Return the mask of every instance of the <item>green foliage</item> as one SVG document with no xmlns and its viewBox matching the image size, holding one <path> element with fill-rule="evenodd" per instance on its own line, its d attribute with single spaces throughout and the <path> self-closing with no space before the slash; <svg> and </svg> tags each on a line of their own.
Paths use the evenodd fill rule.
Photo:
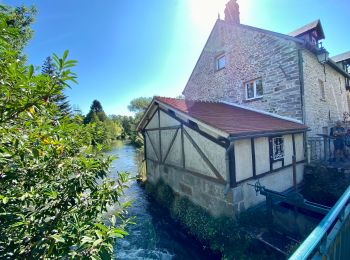
<svg viewBox="0 0 350 260">
<path fill-rule="evenodd" d="M 57 117 L 60 110 L 56 103 L 51 101 L 54 96 L 60 94 L 72 82 L 76 82 L 76 76 L 70 69 L 76 62 L 68 59 L 68 50 L 61 57 L 54 55 L 56 74 L 54 78 L 46 74 L 35 74 L 33 67 L 18 59 L 21 54 L 18 49 L 12 47 L 12 43 L 23 36 L 23 22 L 9 22 L 8 8 L 0 8 L 0 27 L 2 34 L 0 40 L 0 185 L 0 259 L 76 258 L 109 259 L 113 252 L 113 240 L 127 236 L 126 227 L 131 221 L 126 214 L 127 203 L 122 205 L 118 202 L 129 179 L 127 173 L 120 173 L 118 179 L 112 180 L 107 179 L 112 158 L 104 156 L 101 152 L 102 146 L 97 139 L 95 148 L 90 145 L 94 139 L 96 131 L 93 127 L 81 124 L 82 118 Z M 106 213 L 109 205 L 119 205 L 118 210 L 107 218 Z"/>
<path fill-rule="evenodd" d="M 204 209 L 193 203 L 186 197 L 176 195 L 171 188 L 160 179 L 155 185 L 146 182 L 146 190 L 155 197 L 158 202 L 162 205 L 166 205 L 169 209 L 172 217 L 185 227 L 191 235 L 195 236 L 201 242 L 210 246 L 212 250 L 221 252 L 228 259 L 239 258 L 243 258 L 250 245 L 251 239 L 238 222 L 232 218 L 228 217 L 213 217 Z"/>
<path fill-rule="evenodd" d="M 71 108 L 68 99 L 66 95 L 62 93 L 59 93 L 51 97 L 51 102 L 55 102 L 59 108 L 60 112 L 63 116 L 69 116 L 71 113 Z M 55 65 L 52 58 L 49 55 L 45 60 L 45 61 L 42 67 L 42 74 L 47 75 L 51 78 L 57 77 L 57 73 Z"/>
<path fill-rule="evenodd" d="M 98 122 L 96 121 L 104 122 L 107 118 L 107 117 L 103 109 L 101 104 L 98 100 L 94 100 L 91 106 L 90 105 L 90 110 L 88 114 L 86 116 L 84 120 L 84 124 L 88 124 L 92 122 Z"/>
<path fill-rule="evenodd" d="M 0 42 L 2 46 L 7 46 L 16 51 L 16 54 L 19 56 L 21 52 L 30 39 L 32 38 L 33 32 L 30 26 L 34 21 L 34 17 L 36 13 L 36 9 L 33 7 L 28 8 L 24 6 L 14 8 L 4 5 L 0 3 L 1 23 L 0 27 L 1 29 L 1 34 L 0 38 L 4 41 Z"/>
<path fill-rule="evenodd" d="M 147 108 L 151 102 L 152 100 L 152 98 L 148 97 L 140 97 L 132 100 L 129 105 L 128 108 L 131 112 L 135 112 L 137 113 L 144 112 Z"/>
<path fill-rule="evenodd" d="M 308 200 L 332 207 L 345 191 L 350 184 L 350 174 L 339 173 L 337 168 L 328 168 L 324 166 L 318 165 L 307 165 L 305 169 L 304 179 L 305 183 L 303 191 L 303 194 Z"/>
<path fill-rule="evenodd" d="M 92 144 L 95 145 L 99 143 L 103 144 L 107 147 L 110 147 L 111 143 L 115 140 L 120 139 L 123 133 L 123 129 L 119 121 L 113 120 L 106 116 L 105 112 L 103 110 L 102 106 L 100 102 L 96 100 L 94 100 L 90 108 L 89 112 L 86 116 L 83 121 L 86 125 L 92 129 L 93 133 L 93 137 Z"/>
</svg>

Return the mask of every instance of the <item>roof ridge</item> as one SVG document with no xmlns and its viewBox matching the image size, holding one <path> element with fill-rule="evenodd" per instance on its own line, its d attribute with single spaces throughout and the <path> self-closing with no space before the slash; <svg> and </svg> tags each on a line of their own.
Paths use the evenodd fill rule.
<svg viewBox="0 0 350 260">
<path fill-rule="evenodd" d="M 183 98 L 184 99 L 180 98 L 165 97 L 163 96 L 154 96 L 156 99 L 159 98 L 169 99 L 183 101 L 181 100 L 186 101 L 188 101 L 202 103 L 212 103 L 217 104 L 221 103 L 220 101 L 210 100 L 199 100 L 197 99 Z"/>
<path fill-rule="evenodd" d="M 300 120 L 295 119 L 284 116 L 282 116 L 272 113 L 268 112 L 253 108 L 241 105 L 234 103 L 233 103 L 226 101 L 222 101 L 222 103 L 228 105 L 236 107 L 247 110 L 258 113 L 270 116 L 276 118 L 280 119 L 285 120 L 296 123 L 302 124 L 304 123 Z"/>
</svg>

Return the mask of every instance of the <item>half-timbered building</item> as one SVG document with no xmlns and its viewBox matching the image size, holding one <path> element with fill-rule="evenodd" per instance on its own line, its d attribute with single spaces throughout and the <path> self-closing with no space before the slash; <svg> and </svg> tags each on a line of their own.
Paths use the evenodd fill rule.
<svg viewBox="0 0 350 260">
<path fill-rule="evenodd" d="M 293 186 L 293 159 L 297 183 L 302 180 L 304 156 L 304 138 L 307 127 L 293 120 L 272 114 L 242 107 L 234 104 L 219 102 L 189 101 L 189 100 L 155 97 L 137 128 L 144 134 L 145 146 L 145 156 L 147 168 L 147 180 L 154 184 L 161 178 L 179 194 L 188 197 L 195 203 L 205 208 L 214 215 L 237 213 L 262 201 L 263 197 L 257 197 L 254 188 L 246 184 L 254 184 L 258 178 L 262 184 L 273 188 L 277 191 L 283 191 Z"/>
</svg>

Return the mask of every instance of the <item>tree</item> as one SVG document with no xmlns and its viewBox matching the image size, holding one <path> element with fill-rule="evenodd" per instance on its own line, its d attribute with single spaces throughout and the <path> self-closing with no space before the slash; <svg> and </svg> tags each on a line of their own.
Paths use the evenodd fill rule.
<svg viewBox="0 0 350 260">
<path fill-rule="evenodd" d="M 130 220 L 125 213 L 128 203 L 120 204 L 119 199 L 128 180 L 126 173 L 119 173 L 119 177 L 113 181 L 107 179 L 112 158 L 107 157 L 101 153 L 101 145 L 97 143 L 95 148 L 90 145 L 94 132 L 91 125 L 76 124 L 69 116 L 57 120 L 58 106 L 50 101 L 53 96 L 61 93 L 71 82 L 75 82 L 76 76 L 70 69 L 76 62 L 68 59 L 68 50 L 61 57 L 53 56 L 57 71 L 57 77 L 51 78 L 47 75 L 34 73 L 34 67 L 17 61 L 18 56 L 22 55 L 17 48 L 12 47 L 13 38 L 21 37 L 21 26 L 8 26 L 9 15 L 0 7 L 0 82 L 0 235 L 0 259 L 66 259 L 70 258 L 83 259 L 110 259 L 113 253 L 113 241 L 128 234 L 125 229 Z M 118 210 L 106 217 L 107 207 L 114 204 L 119 204 Z"/>
<path fill-rule="evenodd" d="M 98 100 L 94 100 L 91 106 L 90 105 L 90 110 L 88 114 L 86 116 L 84 120 L 84 124 L 87 124 L 93 121 L 95 115 L 97 117 L 99 121 L 104 122 L 107 118 L 107 117 L 103 109 L 101 104 Z"/>
<path fill-rule="evenodd" d="M 52 96 L 52 101 L 56 103 L 60 109 L 60 111 L 63 115 L 64 116 L 69 116 L 71 113 L 71 107 L 68 100 L 67 96 L 63 93 L 59 93 L 57 94 Z M 53 60 L 49 55 L 45 60 L 43 65 L 42 68 L 42 74 L 47 75 L 51 78 L 57 76 L 57 72 Z"/>
<path fill-rule="evenodd" d="M 30 26 L 34 22 L 34 18 L 37 12 L 35 7 L 27 7 L 23 6 L 14 8 L 0 4 L 0 10 L 2 19 L 6 24 L 6 32 L 11 34 L 7 35 L 3 30 L 2 33 L 4 37 L 5 35 L 6 43 L 4 44 L 9 44 L 14 51 L 15 49 L 17 56 L 22 55 L 21 57 L 24 58 L 23 54 L 21 52 L 28 42 L 32 37 L 33 31 Z M 16 31 L 16 33 L 12 34 L 11 31 Z"/>
<path fill-rule="evenodd" d="M 132 112 L 138 113 L 143 112 L 147 109 L 152 100 L 152 98 L 148 97 L 140 97 L 132 100 L 131 101 L 128 107 L 128 109 Z"/>
</svg>

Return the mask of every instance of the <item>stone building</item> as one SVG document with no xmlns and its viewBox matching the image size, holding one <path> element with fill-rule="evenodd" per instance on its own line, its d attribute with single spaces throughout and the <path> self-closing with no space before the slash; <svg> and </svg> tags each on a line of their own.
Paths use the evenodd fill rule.
<svg viewBox="0 0 350 260">
<path fill-rule="evenodd" d="M 152 184 L 161 178 L 179 194 L 189 198 L 215 215 L 225 214 L 233 215 L 260 202 L 265 198 L 256 195 L 254 189 L 246 184 L 254 184 L 258 179 L 265 187 L 281 192 L 293 187 L 293 173 L 297 183 L 302 181 L 305 158 L 305 145 L 307 137 L 328 132 L 329 126 L 349 111 L 349 74 L 350 54 L 346 53 L 330 59 L 327 52 L 319 43 L 325 37 L 320 20 L 311 23 L 287 35 L 241 24 L 239 16 L 239 7 L 235 0 L 229 0 L 225 10 L 225 20 L 218 19 L 214 27 L 183 92 L 185 99 L 176 99 L 155 97 L 138 125 L 138 130 L 144 134 L 147 178 Z M 293 160 L 295 168 L 293 172 Z"/>
<path fill-rule="evenodd" d="M 344 112 L 349 112 L 349 94 L 348 90 L 350 76 L 345 69 L 350 62 L 349 56 L 341 55 L 335 60 L 330 59 L 318 60 L 326 53 L 325 49 L 320 47 L 320 41 L 325 38 L 320 20 L 311 23 L 287 35 L 262 29 L 240 24 L 238 3 L 232 0 L 227 5 L 225 11 L 225 20 L 217 20 L 206 44 L 183 92 L 185 99 L 215 101 L 226 101 L 296 119 L 310 127 L 309 136 L 327 132 L 327 128 L 339 119 L 343 119 Z"/>
</svg>

